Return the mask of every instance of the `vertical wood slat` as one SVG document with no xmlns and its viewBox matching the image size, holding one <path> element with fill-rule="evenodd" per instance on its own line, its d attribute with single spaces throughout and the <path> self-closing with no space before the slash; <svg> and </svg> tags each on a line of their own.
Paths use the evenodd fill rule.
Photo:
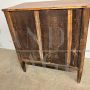
<svg viewBox="0 0 90 90">
<path fill-rule="evenodd" d="M 78 68 L 77 80 L 78 84 L 81 80 L 81 76 L 82 76 L 84 61 L 85 57 L 85 51 L 87 38 L 88 30 L 89 23 L 90 13 L 89 15 L 90 9 L 83 9 L 82 18 L 81 32 L 79 33 L 81 33 L 80 37 L 80 41 L 79 52 L 79 68 L 78 66 L 79 70 Z"/>
<path fill-rule="evenodd" d="M 40 20 L 39 15 L 39 11 L 34 11 L 35 20 L 36 26 L 37 35 L 39 48 L 40 59 L 43 60 L 43 55 L 42 44 L 41 33 Z"/>
<path fill-rule="evenodd" d="M 72 9 L 68 10 L 68 21 L 67 30 L 68 28 L 67 37 L 67 65 L 70 65 L 71 55 L 71 51 L 72 39 L 72 10 L 70 10 Z"/>
</svg>

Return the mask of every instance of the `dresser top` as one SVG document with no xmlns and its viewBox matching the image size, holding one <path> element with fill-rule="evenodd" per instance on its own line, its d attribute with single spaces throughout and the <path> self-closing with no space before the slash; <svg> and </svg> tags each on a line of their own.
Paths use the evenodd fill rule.
<svg viewBox="0 0 90 90">
<path fill-rule="evenodd" d="M 29 2 L 20 4 L 9 8 L 3 9 L 3 11 L 9 11 L 22 10 L 37 10 L 50 9 L 63 9 L 76 8 L 90 8 L 90 0 L 61 0 L 57 1 L 50 1 L 36 2 Z"/>
</svg>

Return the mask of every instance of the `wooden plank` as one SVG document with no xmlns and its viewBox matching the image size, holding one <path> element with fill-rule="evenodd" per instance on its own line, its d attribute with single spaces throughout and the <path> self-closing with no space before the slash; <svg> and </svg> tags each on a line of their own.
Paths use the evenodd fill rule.
<svg viewBox="0 0 90 90">
<path fill-rule="evenodd" d="M 67 65 L 70 65 L 71 55 L 71 51 L 72 39 L 72 10 L 68 10 L 68 22 L 67 29 L 68 27 L 67 38 L 67 42 L 68 40 L 67 47 Z"/>
<path fill-rule="evenodd" d="M 89 18 L 90 16 L 89 15 L 90 9 L 83 9 L 82 16 L 82 24 L 81 28 L 82 26 L 81 30 L 80 34 L 81 33 L 80 37 L 80 41 L 79 54 L 79 67 L 77 68 L 79 68 L 77 76 L 77 82 L 80 82 L 81 81 L 81 77 L 82 75 L 84 62 L 85 56 L 85 51 L 87 38 L 88 28 L 89 22 Z"/>
<path fill-rule="evenodd" d="M 30 11 L 35 10 L 55 10 L 58 9 L 56 10 L 63 9 L 61 10 L 70 9 L 79 9 L 84 8 L 83 6 L 75 6 L 77 7 L 73 6 L 74 7 L 70 6 L 66 6 L 64 7 L 52 7 L 40 8 L 30 8 L 26 9 L 28 8 L 15 9 L 1 9 L 4 11 L 27 11 L 32 10 Z M 86 8 L 90 8 L 90 6 L 86 6 L 84 7 Z"/>
<path fill-rule="evenodd" d="M 48 9 L 65 9 L 69 8 L 67 9 L 74 8 L 90 8 L 90 1 L 88 0 L 67 0 L 69 1 L 65 0 L 61 0 L 57 1 L 48 1 L 38 2 L 34 2 L 24 3 L 17 5 L 16 6 L 5 9 L 2 10 L 6 10 L 11 11 L 16 10 L 35 10 Z"/>
<path fill-rule="evenodd" d="M 39 15 L 39 11 L 34 11 L 35 20 L 36 26 L 37 35 L 39 48 L 40 59 L 43 60 L 43 55 L 42 44 L 41 33 L 40 20 Z"/>
<path fill-rule="evenodd" d="M 81 24 L 82 10 L 83 9 L 73 9 L 73 20 L 72 24 L 73 22 L 72 27 L 73 27 L 72 30 L 72 47 L 71 56 L 71 60 L 70 65 L 74 66 L 78 66 L 78 51 L 79 43 L 80 35 L 80 31 L 81 25 L 79 24 Z"/>
<path fill-rule="evenodd" d="M 45 58 L 46 62 L 50 62 L 51 64 L 51 62 L 61 64 L 66 64 L 65 58 L 66 60 L 66 56 L 65 53 L 66 55 L 67 45 L 67 10 L 43 10 L 41 11 L 40 12 L 40 20 L 42 32 L 41 31 L 42 35 L 42 40 L 44 55 L 43 53 L 44 57 L 44 60 Z"/>
<path fill-rule="evenodd" d="M 46 67 L 49 66 L 55 67 L 57 69 L 56 67 L 58 67 L 58 69 L 61 68 L 62 70 L 66 70 L 66 67 L 69 67 L 66 65 L 56 64 L 54 63 L 44 62 L 42 65 L 42 62 L 40 61 L 29 60 L 27 59 L 25 60 L 24 58 L 23 61 L 29 64 L 31 64 L 43 66 L 43 64 L 46 66 Z M 69 66 L 70 70 L 69 68 L 69 71 L 73 70 L 71 71 L 75 70 L 79 70 L 78 69 L 77 67 Z"/>
</svg>

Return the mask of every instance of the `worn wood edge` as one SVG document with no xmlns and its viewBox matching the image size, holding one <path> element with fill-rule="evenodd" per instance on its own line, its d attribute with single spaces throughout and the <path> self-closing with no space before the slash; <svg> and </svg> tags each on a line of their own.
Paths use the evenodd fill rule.
<svg viewBox="0 0 90 90">
<path fill-rule="evenodd" d="M 10 13 L 11 12 L 4 12 L 4 14 L 6 18 L 7 23 L 11 34 L 13 38 L 11 39 L 15 40 L 16 35 L 15 34 L 14 29 L 11 18 Z"/>
<path fill-rule="evenodd" d="M 80 49 L 79 54 L 79 59 L 80 63 L 78 68 L 77 81 L 79 83 L 80 83 L 82 75 L 84 63 L 85 55 L 85 51 L 87 39 L 88 29 L 89 24 L 89 20 L 90 14 L 89 15 L 90 9 L 83 9 L 82 18 L 82 29 L 81 27 L 82 32 L 81 30 L 82 34 L 80 36 L 80 44 L 79 51 Z"/>
<path fill-rule="evenodd" d="M 41 33 L 40 20 L 39 15 L 39 11 L 34 11 L 34 15 L 35 19 L 36 29 L 38 41 L 37 40 L 39 48 L 40 59 L 43 60 L 43 55 L 42 44 Z"/>
<path fill-rule="evenodd" d="M 12 37 L 12 39 L 16 49 L 17 48 L 17 46 L 15 42 L 16 42 L 17 39 L 16 32 L 15 33 L 14 26 L 13 26 L 13 22 L 12 22 L 11 15 L 10 15 L 10 12 L 6 11 L 4 13 L 6 18 L 7 24 L 8 24 L 9 30 L 10 32 Z M 20 45 L 19 45 L 20 46 Z M 19 48 L 20 48 L 20 47 Z"/>
<path fill-rule="evenodd" d="M 18 59 L 22 68 L 25 73 L 26 71 L 25 63 L 26 62 L 22 61 L 22 57 L 20 55 L 17 51 L 17 48 L 15 40 L 16 40 L 16 35 L 12 21 L 11 17 L 10 12 L 4 12 L 6 19 L 9 29 L 9 30 L 11 34 L 14 45 L 17 53 Z"/>
<path fill-rule="evenodd" d="M 69 9 L 68 12 L 68 20 L 67 25 L 68 23 L 67 27 L 67 31 L 68 29 L 67 34 L 67 42 L 68 40 L 67 47 L 67 64 L 70 65 L 71 57 L 71 51 L 72 39 L 72 9 Z"/>
<path fill-rule="evenodd" d="M 18 37 L 16 32 L 15 31 L 15 30 L 12 19 L 10 13 L 10 12 L 5 11 L 5 13 L 4 11 L 5 15 L 9 29 L 10 33 L 11 33 L 12 39 L 16 49 L 20 49 L 21 47 L 20 42 L 19 42 L 17 37 Z"/>
<path fill-rule="evenodd" d="M 51 7 L 39 8 L 26 8 L 16 9 L 12 9 L 6 8 L 8 9 L 2 9 L 2 11 L 17 11 L 30 10 L 42 10 L 55 9 L 73 9 L 86 8 L 90 8 L 90 6 L 66 6 L 62 7 Z"/>
</svg>

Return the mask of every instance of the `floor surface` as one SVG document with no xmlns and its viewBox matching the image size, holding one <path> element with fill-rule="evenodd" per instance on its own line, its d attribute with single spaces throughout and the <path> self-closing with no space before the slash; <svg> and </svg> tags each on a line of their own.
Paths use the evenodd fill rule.
<svg viewBox="0 0 90 90">
<path fill-rule="evenodd" d="M 85 60 L 84 69 L 81 83 L 79 85 L 76 81 L 76 74 L 77 76 L 76 72 L 66 72 L 58 70 L 51 69 L 45 68 L 29 65 L 27 65 L 27 71 L 28 72 L 24 73 L 21 68 L 15 52 L 15 51 L 10 50 L 0 49 L 0 90 L 90 90 L 90 60 L 88 59 Z"/>
</svg>

